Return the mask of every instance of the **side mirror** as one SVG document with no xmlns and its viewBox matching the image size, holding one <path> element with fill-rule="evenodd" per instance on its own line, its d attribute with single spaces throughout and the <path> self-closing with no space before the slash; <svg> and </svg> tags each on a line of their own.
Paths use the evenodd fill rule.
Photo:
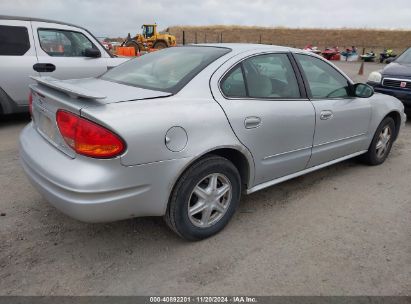
<svg viewBox="0 0 411 304">
<path fill-rule="evenodd" d="M 86 49 L 85 50 L 85 57 L 96 58 L 97 58 L 101 57 L 101 53 L 98 49 L 92 48 L 88 48 Z"/>
<path fill-rule="evenodd" d="M 364 98 L 368 98 L 374 95 L 374 91 L 373 87 L 367 84 L 362 83 L 358 83 L 353 86 L 353 92 L 355 97 Z"/>
</svg>

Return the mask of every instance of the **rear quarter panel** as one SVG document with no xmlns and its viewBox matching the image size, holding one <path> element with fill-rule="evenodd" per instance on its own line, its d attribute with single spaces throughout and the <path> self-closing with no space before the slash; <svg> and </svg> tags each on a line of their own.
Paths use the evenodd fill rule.
<svg viewBox="0 0 411 304">
<path fill-rule="evenodd" d="M 92 108 L 86 108 L 82 110 L 82 115 L 93 119 L 108 127 L 120 135 L 125 141 L 127 145 L 127 150 L 121 158 L 122 165 L 129 166 L 182 158 L 193 159 L 213 149 L 225 147 L 233 147 L 239 150 L 245 150 L 234 135 L 228 122 L 221 108 L 214 100 L 207 98 L 188 98 L 170 97 L 170 98 L 125 102 L 113 104 Z M 168 130 L 173 127 L 180 127 L 184 129 L 187 135 L 187 142 L 184 148 L 178 152 L 173 152 L 166 147 L 166 135 Z"/>
</svg>

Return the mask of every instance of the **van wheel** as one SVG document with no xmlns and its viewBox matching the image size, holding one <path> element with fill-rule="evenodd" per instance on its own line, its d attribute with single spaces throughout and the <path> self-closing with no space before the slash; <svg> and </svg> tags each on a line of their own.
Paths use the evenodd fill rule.
<svg viewBox="0 0 411 304">
<path fill-rule="evenodd" d="M 171 229 L 184 239 L 192 241 L 204 239 L 209 237 L 217 233 L 225 227 L 233 215 L 239 203 L 241 192 L 241 182 L 240 175 L 236 167 L 228 160 L 222 157 L 211 155 L 200 160 L 189 168 L 179 179 L 172 193 L 165 216 L 166 222 Z"/>
<path fill-rule="evenodd" d="M 373 139 L 367 153 L 363 155 L 363 161 L 369 165 L 380 165 L 385 161 L 389 154 L 392 147 L 394 137 L 395 133 L 395 124 L 394 120 L 390 117 L 386 117 L 380 124 L 376 131 Z"/>
</svg>

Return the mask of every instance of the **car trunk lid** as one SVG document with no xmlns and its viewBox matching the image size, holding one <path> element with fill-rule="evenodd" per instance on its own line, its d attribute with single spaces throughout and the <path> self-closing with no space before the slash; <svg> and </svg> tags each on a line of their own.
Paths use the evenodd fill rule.
<svg viewBox="0 0 411 304">
<path fill-rule="evenodd" d="M 59 109 L 69 111 L 81 116 L 81 109 L 88 107 L 97 107 L 112 103 L 159 98 L 172 95 L 171 93 L 163 92 L 128 86 L 99 79 L 91 78 L 86 79 L 66 80 L 62 81 L 51 77 L 32 77 L 38 83 L 31 86 L 32 98 L 32 114 L 34 127 L 45 139 L 58 149 L 70 157 L 75 158 L 76 154 L 65 142 L 60 133 L 56 121 L 56 114 Z"/>
</svg>

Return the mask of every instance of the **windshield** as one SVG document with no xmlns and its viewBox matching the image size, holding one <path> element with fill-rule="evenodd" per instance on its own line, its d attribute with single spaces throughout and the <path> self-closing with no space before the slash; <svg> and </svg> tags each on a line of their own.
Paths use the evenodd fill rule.
<svg viewBox="0 0 411 304">
<path fill-rule="evenodd" d="M 411 64 L 411 48 L 410 48 L 406 50 L 395 60 L 395 61 L 399 63 L 407 64 Z"/>
<path fill-rule="evenodd" d="M 175 94 L 183 87 L 196 75 L 212 62 L 230 51 L 230 49 L 217 47 L 210 47 L 190 46 L 188 47 L 178 47 L 168 48 L 138 57 L 110 70 L 101 77 L 102 79 L 138 87 L 167 92 Z"/>
</svg>

